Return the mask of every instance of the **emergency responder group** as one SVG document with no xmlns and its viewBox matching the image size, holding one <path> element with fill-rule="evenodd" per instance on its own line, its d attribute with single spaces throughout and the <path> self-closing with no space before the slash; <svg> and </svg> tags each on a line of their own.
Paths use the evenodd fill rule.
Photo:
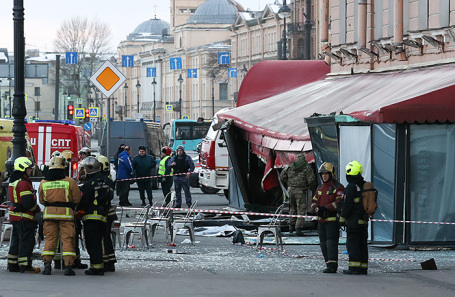
<svg viewBox="0 0 455 297">
<path fill-rule="evenodd" d="M 64 267 L 64 275 L 69 276 L 75 275 L 73 268 L 88 268 L 84 273 L 88 275 L 103 275 L 105 271 L 115 271 L 116 258 L 112 242 L 110 237 L 111 225 L 116 218 L 115 210 L 111 203 L 113 196 L 114 184 L 109 174 L 109 161 L 105 156 L 92 157 L 89 151 L 83 151 L 86 155 L 80 163 L 80 176 L 84 176 L 85 182 L 79 186 L 75 180 L 67 176 L 68 158 L 72 157 L 55 151 L 50 160 L 44 177 L 39 186 L 39 201 L 44 207 L 41 217 L 43 221 L 43 233 L 45 237 L 45 245 L 41 255 L 44 265 L 43 275 L 52 275 L 52 261 L 58 254 L 62 256 Z M 28 157 L 20 157 L 14 161 L 14 171 L 11 176 L 8 190 L 11 204 L 9 216 L 13 226 L 7 268 L 10 272 L 33 273 L 39 273 L 40 269 L 32 266 L 32 253 L 35 243 L 35 237 L 38 215 L 41 211 L 30 179 L 33 164 Z M 80 263 L 78 245 L 77 227 L 78 221 L 82 221 L 86 247 L 90 258 L 90 266 Z"/>
<path fill-rule="evenodd" d="M 320 246 L 326 266 L 322 273 L 336 273 L 338 268 L 338 248 L 340 228 L 346 228 L 347 238 L 346 245 L 349 256 L 349 262 L 348 269 L 343 270 L 343 274 L 358 275 L 366 275 L 368 270 L 368 248 L 367 244 L 369 215 L 365 211 L 361 202 L 362 189 L 365 182 L 363 176 L 363 166 L 357 161 L 351 161 L 346 166 L 346 179 L 348 183 L 346 188 L 336 179 L 334 165 L 328 162 L 323 163 L 318 170 L 322 183 L 314 192 L 310 209 L 313 213 L 317 214 Z M 290 215 L 306 215 L 306 204 L 307 194 L 317 184 L 313 171 L 305 160 L 305 156 L 301 155 L 280 173 L 280 181 L 288 186 L 286 193 L 289 198 Z M 295 236 L 302 236 L 303 218 L 291 218 L 289 229 L 291 234 L 295 231 Z"/>
</svg>

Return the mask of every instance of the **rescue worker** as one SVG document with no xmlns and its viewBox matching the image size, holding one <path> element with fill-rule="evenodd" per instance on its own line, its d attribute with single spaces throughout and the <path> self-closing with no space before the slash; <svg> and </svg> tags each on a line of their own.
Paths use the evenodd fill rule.
<svg viewBox="0 0 455 297">
<path fill-rule="evenodd" d="M 75 180 L 64 175 L 67 161 L 62 155 L 52 157 L 49 163 L 49 170 L 39 186 L 39 195 L 40 203 L 45 206 L 43 217 L 44 223 L 45 246 L 41 255 L 44 262 L 44 266 L 43 275 L 51 275 L 51 265 L 60 239 L 62 243 L 62 254 L 65 266 L 64 275 L 70 276 L 75 275 L 72 266 L 76 257 L 74 243 L 76 234 L 74 222 L 74 209 L 79 202 L 81 197 L 81 193 Z"/>
<path fill-rule="evenodd" d="M 317 189 L 313 198 L 313 202 L 311 206 L 312 211 L 318 214 L 318 230 L 321 250 L 327 267 L 323 270 L 323 273 L 336 273 L 338 266 L 338 254 L 339 228 L 337 220 L 337 208 L 339 203 L 342 199 L 344 194 L 344 186 L 335 179 L 334 166 L 328 162 L 324 162 L 320 167 L 318 172 L 323 182 Z"/>
<path fill-rule="evenodd" d="M 85 182 L 86 178 L 84 168 L 85 167 L 81 166 L 82 162 L 86 157 L 91 155 L 91 151 L 88 147 L 84 147 L 79 150 L 79 156 L 80 160 L 78 164 L 78 171 L 77 178 L 81 184 L 82 183 Z"/>
<path fill-rule="evenodd" d="M 192 158 L 186 154 L 182 145 L 177 146 L 177 154 L 171 158 L 168 164 L 168 167 L 173 168 L 174 178 L 174 186 L 176 194 L 176 202 L 175 207 L 180 208 L 182 203 L 181 190 L 183 188 L 185 196 L 186 203 L 189 209 L 192 204 L 192 199 L 189 187 L 189 179 L 191 172 L 193 172 L 195 167 Z"/>
<path fill-rule="evenodd" d="M 133 159 L 133 165 L 135 172 L 135 177 L 138 178 L 145 177 L 149 177 L 153 175 L 153 170 L 156 166 L 156 161 L 154 157 L 146 153 L 146 147 L 142 145 L 138 147 L 138 154 Z M 145 193 L 147 194 L 147 198 L 150 205 L 154 204 L 153 203 L 152 182 L 152 178 L 137 179 L 136 181 L 142 203 L 141 206 L 146 206 L 145 199 Z"/>
<path fill-rule="evenodd" d="M 65 157 L 66 162 L 65 175 L 70 177 L 71 175 L 71 161 L 73 152 L 69 150 L 64 150 L 61 154 L 64 159 Z"/>
<path fill-rule="evenodd" d="M 308 191 L 314 190 L 316 188 L 317 184 L 315 175 L 312 169 L 305 159 L 305 155 L 301 154 L 297 159 L 297 160 L 291 163 L 281 172 L 279 177 L 282 183 L 287 184 L 289 196 L 290 214 L 293 215 L 305 215 L 307 210 L 307 199 Z M 289 232 L 292 233 L 296 231 L 295 236 L 303 236 L 304 218 L 299 218 L 291 217 L 290 220 Z"/>
<path fill-rule="evenodd" d="M 33 164 L 31 160 L 26 157 L 18 157 L 14 163 L 14 170 L 10 178 L 8 189 L 9 198 L 11 203 L 9 217 L 13 227 L 11 237 L 10 246 L 8 254 L 8 269 L 10 272 L 33 273 L 39 273 L 40 269 L 32 266 L 32 254 L 35 243 L 35 231 L 37 227 L 37 223 L 34 216 L 41 211 L 36 200 L 35 190 L 33 189 L 32 182 L 29 177 L 32 172 L 32 168 Z"/>
<path fill-rule="evenodd" d="M 168 166 L 171 156 L 170 156 L 172 151 L 170 147 L 167 146 L 162 148 L 161 155 L 161 159 L 159 165 L 158 175 L 163 176 L 162 178 L 161 176 L 161 185 L 166 205 L 170 203 L 171 199 L 170 193 L 172 185 L 173 185 L 173 180 L 172 176 L 173 174 L 173 170 L 170 166 L 169 168 Z"/>
<path fill-rule="evenodd" d="M 111 235 L 112 225 L 114 221 L 118 219 L 116 212 L 116 209 L 109 200 L 109 211 L 107 217 L 106 232 L 103 239 L 103 247 L 104 252 L 103 257 L 104 267 L 104 271 L 115 272 L 115 263 L 117 262 L 114 249 Z M 111 178 L 110 171 L 110 165 L 109 161 L 107 157 L 99 154 L 96 158 L 100 162 L 101 166 L 101 171 L 103 175 L 112 181 L 112 176 Z M 112 194 L 114 190 L 114 183 L 112 182 L 111 187 Z"/>
<path fill-rule="evenodd" d="M 101 171 L 101 163 L 94 157 L 90 156 L 85 158 L 82 162 L 86 172 L 87 180 L 81 188 L 81 201 L 78 207 L 78 215 L 82 216 L 82 220 L 84 225 L 84 234 L 88 253 L 90 257 L 90 268 L 84 272 L 88 275 L 104 275 L 103 249 L 102 242 L 106 229 L 107 216 L 109 209 L 109 202 L 113 199 L 112 182 L 108 177 L 102 175 Z"/>
<path fill-rule="evenodd" d="M 128 199 L 129 195 L 131 181 L 124 179 L 129 179 L 133 177 L 133 173 L 134 169 L 133 166 L 133 162 L 130 156 L 130 147 L 126 145 L 124 151 L 118 155 L 118 167 L 116 184 L 117 194 L 119 197 L 119 206 L 132 206 Z"/>
<path fill-rule="evenodd" d="M 345 200 L 341 212 L 339 223 L 343 226 L 346 226 L 347 238 L 346 245 L 349 256 L 349 269 L 343 271 L 344 274 L 353 274 L 357 275 L 361 274 L 366 275 L 368 268 L 368 248 L 367 244 L 368 234 L 368 223 L 369 217 L 363 208 L 361 196 L 361 190 L 365 182 L 363 176 L 362 178 L 363 169 L 362 165 L 357 161 L 352 161 L 346 165 L 346 177 L 348 184 L 345 190 Z"/>
</svg>

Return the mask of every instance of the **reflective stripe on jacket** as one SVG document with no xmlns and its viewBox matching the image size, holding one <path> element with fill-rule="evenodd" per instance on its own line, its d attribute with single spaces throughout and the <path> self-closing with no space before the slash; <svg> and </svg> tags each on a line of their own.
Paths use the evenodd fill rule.
<svg viewBox="0 0 455 297">
<path fill-rule="evenodd" d="M 20 221 L 23 219 L 31 221 L 35 221 L 35 214 L 40 211 L 40 210 L 36 202 L 36 197 L 33 189 L 31 180 L 24 177 L 9 184 L 8 190 L 10 200 L 13 204 L 10 208 L 9 216 L 11 221 Z M 29 205 L 34 205 L 28 209 L 23 209 L 25 208 L 23 204 L 24 201 L 27 201 Z"/>
<path fill-rule="evenodd" d="M 66 177 L 59 180 L 42 180 L 39 187 L 39 196 L 40 201 L 45 207 L 43 215 L 43 220 L 61 220 L 70 221 L 74 220 L 74 210 L 68 205 L 76 205 L 81 200 L 81 194 L 76 182 L 72 178 Z"/>
<path fill-rule="evenodd" d="M 170 157 L 171 156 L 167 156 L 162 159 L 161 160 L 159 164 L 159 169 L 158 174 L 161 175 L 166 175 L 166 162 Z M 172 176 L 173 174 L 173 170 L 172 168 L 169 174 L 170 175 Z"/>
</svg>

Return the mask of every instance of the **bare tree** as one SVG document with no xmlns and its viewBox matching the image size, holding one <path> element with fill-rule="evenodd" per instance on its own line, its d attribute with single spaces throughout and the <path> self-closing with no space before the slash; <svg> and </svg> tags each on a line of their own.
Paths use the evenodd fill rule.
<svg viewBox="0 0 455 297">
<path fill-rule="evenodd" d="M 82 86 L 87 86 L 91 75 L 93 74 L 95 65 L 97 61 L 98 56 L 109 51 L 111 34 L 110 27 L 106 24 L 96 20 L 90 21 L 86 18 L 75 17 L 63 22 L 57 32 L 57 36 L 53 43 L 57 52 L 78 52 L 78 64 L 63 64 L 62 69 L 62 79 L 67 87 L 69 93 L 76 95 L 79 97 L 84 93 Z"/>
</svg>

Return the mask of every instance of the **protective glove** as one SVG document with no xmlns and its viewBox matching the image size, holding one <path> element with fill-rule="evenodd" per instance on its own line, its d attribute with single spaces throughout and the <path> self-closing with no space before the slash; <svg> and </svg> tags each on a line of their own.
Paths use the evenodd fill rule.
<svg viewBox="0 0 455 297">
<path fill-rule="evenodd" d="M 328 208 L 325 206 L 320 206 L 318 212 L 318 216 L 324 219 L 328 217 L 329 213 L 328 212 Z"/>
</svg>

